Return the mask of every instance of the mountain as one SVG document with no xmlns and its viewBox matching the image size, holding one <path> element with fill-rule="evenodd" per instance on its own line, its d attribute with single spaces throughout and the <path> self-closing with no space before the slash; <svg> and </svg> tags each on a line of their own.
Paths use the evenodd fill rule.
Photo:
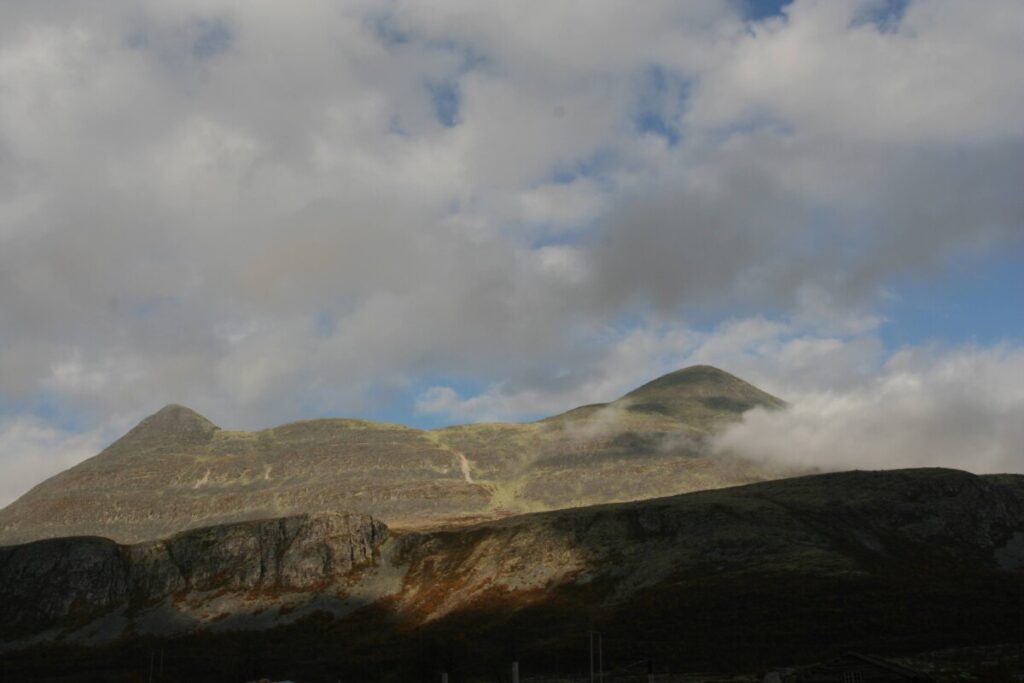
<svg viewBox="0 0 1024 683">
<path fill-rule="evenodd" d="M 0 640 L 6 641 L 8 674 L 107 658 L 107 666 L 136 667 L 157 636 L 188 680 L 242 680 L 255 660 L 278 675 L 306 679 L 396 680 L 432 680 L 441 668 L 480 673 L 516 654 L 532 672 L 581 672 L 587 663 L 588 630 L 603 632 L 606 667 L 624 672 L 650 658 L 675 671 L 731 670 L 812 659 L 851 650 L 895 653 L 1015 640 L 1024 588 L 1024 475 L 978 476 L 953 470 L 922 469 L 815 475 L 645 501 L 530 514 L 463 527 L 420 532 L 390 530 L 363 514 L 309 515 L 196 529 L 159 541 L 125 546 L 99 538 L 52 539 L 0 549 Z M 91 644 L 93 650 L 47 650 L 60 645 Z"/>
<path fill-rule="evenodd" d="M 661 377 L 610 403 L 586 406 L 530 424 L 476 424 L 425 431 L 394 424 L 340 419 L 307 420 L 253 433 L 223 430 L 188 408 L 171 404 L 148 418 L 100 454 L 42 483 L 0 512 L 0 545 L 71 535 L 98 535 L 123 543 L 140 542 L 207 525 L 304 514 L 341 511 L 370 514 L 395 528 L 426 528 L 471 522 L 529 512 L 646 498 L 775 478 L 792 472 L 709 455 L 707 436 L 752 408 L 780 409 L 784 402 L 721 370 L 697 365 Z"/>
<path fill-rule="evenodd" d="M 696 428 L 707 430 L 716 424 L 757 407 L 782 408 L 785 402 L 730 374 L 712 366 L 692 366 L 662 376 L 630 392 L 610 404 L 597 404 L 576 409 L 554 419 L 569 417 L 576 418 L 594 414 L 609 408 L 633 414 L 662 416 L 685 423 Z"/>
</svg>

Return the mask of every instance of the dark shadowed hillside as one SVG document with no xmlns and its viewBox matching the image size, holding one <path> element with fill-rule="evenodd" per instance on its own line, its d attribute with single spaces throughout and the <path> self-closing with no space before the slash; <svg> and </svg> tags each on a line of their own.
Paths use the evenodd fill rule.
<svg viewBox="0 0 1024 683">
<path fill-rule="evenodd" d="M 422 533 L 389 533 L 363 516 L 305 518 L 209 528 L 153 543 L 125 547 L 97 539 L 49 540 L 0 550 L 0 617 L 8 647 L 27 644 L 33 634 L 49 645 L 90 643 L 99 649 L 72 655 L 116 667 L 117 657 L 157 638 L 180 653 L 178 666 L 198 674 L 213 652 L 224 667 L 244 667 L 256 660 L 275 675 L 330 680 L 339 665 L 367 680 L 409 680 L 442 667 L 484 673 L 516 652 L 535 671 L 582 671 L 588 627 L 604 632 L 608 668 L 616 670 L 653 657 L 665 671 L 750 670 L 767 665 L 810 660 L 851 649 L 894 654 L 1015 639 L 1024 587 L 1024 476 L 981 477 L 951 470 L 926 469 L 817 475 L 647 501 L 526 515 L 464 528 Z M 7 653 L 7 667 L 38 667 L 41 650 Z M 257 656 L 243 644 L 260 643 Z M 103 650 L 104 643 L 118 642 L 118 650 Z"/>
</svg>

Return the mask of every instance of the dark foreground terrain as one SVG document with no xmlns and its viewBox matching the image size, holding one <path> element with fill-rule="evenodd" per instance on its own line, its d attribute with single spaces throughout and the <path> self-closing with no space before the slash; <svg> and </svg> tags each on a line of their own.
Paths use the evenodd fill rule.
<svg viewBox="0 0 1024 683">
<path fill-rule="evenodd" d="M 606 680 L 623 680 L 628 673 L 640 680 L 650 658 L 658 674 L 706 672 L 710 675 L 764 671 L 782 665 L 828 659 L 852 648 L 895 657 L 940 648 L 1000 643 L 1001 668 L 969 653 L 946 665 L 962 673 L 1021 671 L 1010 641 L 1020 636 L 1020 583 L 997 576 L 930 576 L 919 582 L 907 577 L 879 577 L 865 581 L 833 582 L 798 576 L 753 582 L 697 580 L 646 595 L 636 604 L 603 610 L 590 622 L 571 604 L 580 595 L 556 595 L 550 603 L 517 611 L 471 610 L 428 625 L 405 629 L 385 608 L 368 609 L 340 622 L 324 617 L 311 617 L 300 623 L 265 632 L 186 635 L 170 638 L 131 638 L 101 647 L 61 645 L 40 646 L 0 657 L 0 679 L 14 681 L 147 681 L 152 657 L 156 681 L 241 681 L 263 677 L 301 681 L 439 681 L 442 670 L 448 670 L 452 682 L 471 680 L 508 681 L 511 657 L 518 656 L 524 676 L 560 674 L 577 681 L 587 680 L 589 624 L 601 630 Z"/>
<path fill-rule="evenodd" d="M 429 681 L 449 670 L 451 680 L 505 680 L 513 655 L 520 660 L 524 677 L 541 673 L 586 676 L 590 630 L 600 631 L 605 671 L 643 674 L 650 659 L 658 672 L 756 672 L 787 664 L 816 661 L 852 650 L 886 656 L 1003 644 L 1006 653 L 1024 637 L 1024 476 L 973 476 L 953 470 L 928 469 L 819 475 L 647 501 L 521 516 L 471 527 L 425 533 L 395 533 L 364 516 L 306 517 L 198 529 L 161 542 L 126 547 L 98 539 L 56 539 L 0 549 L 0 680 L 148 680 L 152 660 L 156 681 L 228 681 L 262 677 L 308 681 Z"/>
</svg>

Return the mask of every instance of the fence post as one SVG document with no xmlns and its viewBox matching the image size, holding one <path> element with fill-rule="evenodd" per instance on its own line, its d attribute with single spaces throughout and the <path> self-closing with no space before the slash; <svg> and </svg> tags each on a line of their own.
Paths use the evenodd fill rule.
<svg viewBox="0 0 1024 683">
<path fill-rule="evenodd" d="M 592 630 L 588 632 L 589 640 L 589 657 L 590 679 L 590 683 L 595 683 L 594 670 L 594 633 Z"/>
</svg>

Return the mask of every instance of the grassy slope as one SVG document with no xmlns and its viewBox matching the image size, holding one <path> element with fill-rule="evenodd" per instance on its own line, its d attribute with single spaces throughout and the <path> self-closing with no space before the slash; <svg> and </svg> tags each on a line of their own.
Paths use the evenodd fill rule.
<svg viewBox="0 0 1024 683">
<path fill-rule="evenodd" d="M 398 425 L 339 419 L 303 421 L 253 433 L 224 431 L 185 407 L 170 406 L 147 419 L 103 453 L 55 477 L 0 512 L 0 544 L 67 534 L 99 534 L 129 543 L 207 524 L 317 511 L 366 511 L 397 527 L 421 527 L 525 512 L 644 498 L 760 480 L 786 474 L 743 463 L 727 463 L 707 457 L 704 441 L 711 430 L 754 406 L 777 407 L 783 402 L 720 370 L 699 365 L 664 376 L 611 403 L 585 407 L 531 424 L 490 424 L 459 426 L 425 432 Z M 463 471 L 463 458 L 470 475 L 467 481 Z"/>
</svg>

